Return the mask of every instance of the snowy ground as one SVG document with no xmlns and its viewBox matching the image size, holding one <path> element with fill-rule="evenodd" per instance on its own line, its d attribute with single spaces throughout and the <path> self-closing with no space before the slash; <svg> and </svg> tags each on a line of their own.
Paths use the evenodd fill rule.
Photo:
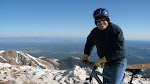
<svg viewBox="0 0 150 84">
<path fill-rule="evenodd" d="M 36 67 L 24 66 L 20 66 L 12 65 L 4 63 L 0 63 L 0 83 L 3 82 L 8 82 L 8 80 L 10 84 L 83 84 L 85 80 L 85 78 L 89 76 L 90 75 L 86 73 L 90 73 L 90 69 L 84 68 L 80 68 L 82 67 L 77 66 L 72 69 L 68 70 L 55 70 L 41 69 Z M 134 79 L 133 80 L 133 84 L 150 84 L 150 78 L 143 78 L 141 77 L 145 76 L 149 77 L 146 75 L 150 73 L 149 68 L 149 70 L 142 72 L 141 75 L 136 76 L 139 77 Z M 131 76 L 130 76 L 131 74 L 130 73 L 126 73 L 125 79 L 125 83 L 128 83 Z M 95 80 L 93 80 L 93 84 L 97 84 Z M 101 72 L 102 72 L 102 69 L 97 69 Z"/>
</svg>

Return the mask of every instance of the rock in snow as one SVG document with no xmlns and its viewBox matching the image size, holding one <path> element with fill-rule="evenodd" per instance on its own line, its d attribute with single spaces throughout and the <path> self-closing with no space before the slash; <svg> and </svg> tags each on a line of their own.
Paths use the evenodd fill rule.
<svg viewBox="0 0 150 84">
<path fill-rule="evenodd" d="M 150 66 L 149 68 L 141 73 L 142 77 L 145 78 L 150 78 Z"/>
</svg>

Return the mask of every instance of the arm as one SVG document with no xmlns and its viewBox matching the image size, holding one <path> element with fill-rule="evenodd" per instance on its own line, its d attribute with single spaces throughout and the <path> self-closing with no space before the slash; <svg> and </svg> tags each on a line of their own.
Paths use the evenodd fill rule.
<svg viewBox="0 0 150 84">
<path fill-rule="evenodd" d="M 107 53 L 106 56 L 106 60 L 109 61 L 115 60 L 119 58 L 124 57 L 124 38 L 122 30 L 119 28 L 118 28 L 112 32 L 113 36 L 113 41 L 111 42 L 113 42 L 111 47 Z"/>
<path fill-rule="evenodd" d="M 93 50 L 94 44 L 94 30 L 92 30 L 88 37 L 87 38 L 87 39 L 84 50 L 84 54 L 85 54 L 89 56 L 90 55 L 92 50 Z"/>
<path fill-rule="evenodd" d="M 81 63 L 85 62 L 83 61 L 88 61 L 89 59 L 89 55 L 90 55 L 92 50 L 94 46 L 94 40 L 93 42 L 94 37 L 93 33 L 94 34 L 92 30 L 91 32 L 87 38 L 87 41 L 85 45 L 84 52 L 84 56 L 81 60 Z"/>
</svg>

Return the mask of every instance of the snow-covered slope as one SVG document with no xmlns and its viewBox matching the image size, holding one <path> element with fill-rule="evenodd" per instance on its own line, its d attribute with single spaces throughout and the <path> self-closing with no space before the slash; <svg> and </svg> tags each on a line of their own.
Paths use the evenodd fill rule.
<svg viewBox="0 0 150 84">
<path fill-rule="evenodd" d="M 69 70 L 58 70 L 44 69 L 38 68 L 40 67 L 24 66 L 12 65 L 5 63 L 0 63 L 0 83 L 4 83 L 17 84 L 83 84 L 83 81 L 84 83 L 86 77 L 89 77 L 89 73 L 91 72 L 90 68 L 82 68 L 78 66 L 76 66 L 73 68 Z M 139 78 L 134 78 L 133 81 L 134 84 L 150 84 L 150 78 L 142 78 L 142 75 L 138 75 Z M 125 83 L 129 82 L 130 76 L 131 78 L 130 73 L 126 73 L 125 79 Z M 97 84 L 95 79 L 94 81 L 93 79 L 93 83 L 96 84 Z M 102 72 L 102 69 L 99 68 L 98 71 Z M 150 73 L 150 72 L 145 72 L 145 74 L 146 74 Z"/>
<path fill-rule="evenodd" d="M 91 71 L 91 69 L 89 68 L 87 68 L 80 63 L 80 59 L 74 57 L 70 57 L 67 59 L 58 60 L 54 59 L 48 59 L 44 57 L 42 57 L 36 58 L 22 51 L 2 51 L 4 50 L 0 51 L 0 84 L 2 83 L 3 84 L 83 84 L 85 81 L 85 79 L 87 76 L 88 78 Z M 150 68 L 148 68 L 148 69 L 137 75 L 136 78 L 133 79 L 133 84 L 150 84 Z M 131 73 L 127 73 L 126 71 L 125 80 L 125 84 L 126 84 L 130 81 L 131 75 Z M 92 82 L 95 84 L 97 84 L 96 80 L 94 78 Z M 102 69 L 100 68 L 99 67 L 98 71 L 102 72 Z M 66 70 L 58 70 L 58 68 L 64 69 Z M 102 79 L 102 77 L 99 78 Z"/>
<path fill-rule="evenodd" d="M 41 57 L 37 58 L 36 58 L 22 51 L 13 51 L 15 50 L 10 51 L 6 51 L 2 50 L 1 52 L 0 50 L 0 62 L 3 63 L 8 63 L 12 65 L 24 65 L 38 67 L 45 69 L 47 68 L 48 70 L 48 68 L 51 69 L 57 69 L 58 65 L 59 64 L 55 61 L 47 59 L 46 61 L 40 58 Z M 42 58 L 44 58 L 43 56 Z"/>
</svg>

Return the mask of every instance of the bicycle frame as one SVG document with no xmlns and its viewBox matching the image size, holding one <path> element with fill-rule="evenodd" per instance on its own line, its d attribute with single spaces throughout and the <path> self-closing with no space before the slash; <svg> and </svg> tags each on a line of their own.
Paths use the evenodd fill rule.
<svg viewBox="0 0 150 84">
<path fill-rule="evenodd" d="M 90 84 L 91 83 L 93 76 L 99 84 L 103 84 L 101 80 L 99 79 L 98 75 L 102 76 L 110 80 L 111 78 L 108 77 L 101 73 L 97 71 L 94 71 L 98 68 L 95 66 L 94 66 L 90 76 L 89 78 L 86 78 L 86 82 L 88 79 Z M 86 84 L 88 83 L 83 83 Z"/>
<path fill-rule="evenodd" d="M 86 78 L 86 80 L 84 84 L 91 84 L 92 78 L 94 77 L 99 84 L 103 84 L 101 80 L 99 79 L 98 75 L 99 75 L 108 79 L 111 80 L 111 78 L 106 76 L 103 74 L 97 71 L 95 71 L 97 68 L 97 66 L 94 66 L 91 73 L 89 78 Z M 140 69 L 126 69 L 126 71 L 128 71 L 132 73 L 132 76 L 130 82 L 127 83 L 132 84 L 133 84 L 132 81 L 134 77 L 134 75 L 138 74 L 139 73 L 143 71 Z M 87 61 L 83 64 L 88 64 L 92 66 L 94 65 L 94 62 L 91 62 Z M 86 81 L 89 80 L 89 82 Z"/>
</svg>

